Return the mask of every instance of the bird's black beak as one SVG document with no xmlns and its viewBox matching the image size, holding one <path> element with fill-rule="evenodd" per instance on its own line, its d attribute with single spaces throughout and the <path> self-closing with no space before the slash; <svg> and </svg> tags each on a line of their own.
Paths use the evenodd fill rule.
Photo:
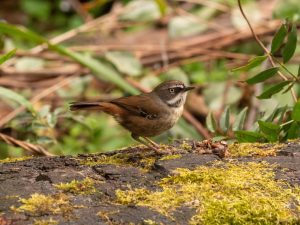
<svg viewBox="0 0 300 225">
<path fill-rule="evenodd" d="M 184 92 L 194 89 L 196 87 L 191 86 L 190 87 L 186 87 L 184 88 Z"/>
</svg>

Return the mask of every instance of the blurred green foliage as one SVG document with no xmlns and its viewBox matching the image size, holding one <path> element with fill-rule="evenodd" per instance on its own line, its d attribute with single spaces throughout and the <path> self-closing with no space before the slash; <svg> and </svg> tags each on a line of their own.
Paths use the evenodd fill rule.
<svg viewBox="0 0 300 225">
<path fill-rule="evenodd" d="M 110 117 L 104 114 L 69 113 L 68 102 L 81 98 L 86 99 L 109 95 L 112 98 L 128 94 L 137 94 L 137 90 L 129 85 L 124 79 L 125 74 L 138 81 L 144 86 L 151 89 L 160 82 L 169 79 L 178 79 L 188 83 L 200 85 L 207 106 L 214 111 L 218 111 L 224 100 L 224 91 L 227 87 L 227 79 L 234 84 L 229 87 L 225 104 L 231 106 L 222 112 L 218 122 L 211 113 L 206 119 L 209 130 L 220 138 L 235 138 L 233 133 L 237 131 L 243 131 L 247 109 L 241 106 L 241 100 L 243 96 L 243 88 L 236 84 L 242 79 L 241 74 L 251 76 L 257 75 L 262 72 L 259 66 L 267 57 L 255 57 L 256 63 L 248 65 L 244 70 L 253 69 L 249 71 L 241 71 L 233 72 L 228 69 L 229 59 L 220 59 L 209 62 L 189 61 L 158 74 L 154 74 L 151 69 L 143 67 L 140 61 L 131 53 L 120 51 L 107 51 L 103 57 L 96 57 L 89 52 L 80 53 L 72 51 L 67 47 L 60 45 L 52 45 L 44 38 L 58 34 L 78 26 L 84 22 L 81 16 L 77 14 L 66 0 L 19 0 L 17 6 L 27 16 L 23 24 L 27 29 L 22 29 L 2 23 L 0 33 L 6 33 L 0 37 L 5 50 L 16 46 L 24 49 L 46 42 L 52 50 L 73 60 L 90 69 L 94 75 L 80 77 L 73 82 L 68 90 L 60 89 L 57 93 L 62 102 L 61 107 L 54 108 L 46 103 L 42 105 L 32 106 L 27 102 L 31 95 L 31 90 L 27 89 L 12 94 L 8 90 L 0 89 L 0 95 L 13 109 L 22 104 L 27 106 L 28 111 L 21 114 L 9 123 L 7 127 L 17 132 L 16 137 L 32 143 L 41 144 L 54 153 L 61 154 L 91 153 L 116 149 L 137 143 L 130 138 L 130 134 L 122 128 Z M 265 100 L 261 100 L 261 106 L 257 121 L 248 131 L 238 133 L 240 140 L 252 141 L 250 140 L 274 141 L 299 137 L 299 103 L 295 104 L 292 100 L 289 92 L 281 94 L 272 92 L 266 93 L 272 98 Z M 163 18 L 171 11 L 170 6 L 179 7 L 180 3 L 176 1 L 148 0 L 129 0 L 121 2 L 126 6 L 118 19 L 129 25 L 124 27 L 122 31 L 134 32 L 151 27 L 155 29 L 160 26 L 157 21 Z M 179 15 L 170 19 L 169 23 L 165 27 L 170 36 L 174 38 L 198 34 L 209 29 L 206 23 L 201 23 L 191 15 L 195 15 L 205 21 L 211 22 L 221 13 L 216 10 L 197 4 L 188 10 L 188 15 Z M 156 141 L 166 143 L 176 138 L 187 138 L 202 139 L 201 135 L 189 124 L 181 119 L 178 124 L 167 133 L 155 138 Z M 273 13 L 275 18 L 289 18 L 295 23 L 299 22 L 300 8 L 297 0 L 290 0 L 284 3 L 280 2 Z M 300 54 L 299 42 L 295 41 L 295 31 L 290 30 L 284 34 L 293 36 L 280 38 L 273 48 L 282 52 L 287 63 L 292 55 L 287 54 L 295 50 L 295 54 Z M 242 44 L 237 44 L 230 47 L 228 51 L 253 55 L 264 55 L 262 50 L 253 40 Z M 89 12 L 95 17 L 109 13 L 113 1 L 106 0 L 93 7 Z M 23 151 L 0 142 L 1 151 L 0 158 L 22 155 Z M 298 65 L 290 61 L 285 67 L 297 77 L 291 84 L 300 96 Z M 91 85 L 93 78 L 114 84 L 113 91 L 108 92 Z M 27 63 L 21 62 L 21 67 L 29 68 L 34 65 L 43 68 L 48 62 L 38 63 L 36 59 L 32 61 L 27 59 Z M 255 1 L 243 1 L 248 14 L 257 10 Z M 240 13 L 230 15 L 234 25 L 238 27 L 246 25 L 240 23 L 242 19 Z M 224 1 L 219 2 L 233 11 L 237 8 L 236 0 Z M 270 87 L 274 87 L 274 83 L 264 82 L 263 87 L 264 91 Z M 278 91 L 284 91 L 290 83 L 286 83 Z M 205 118 L 199 116 L 200 121 L 204 122 Z M 286 50 L 284 55 L 284 46 L 288 46 Z M 270 135 L 274 131 L 276 135 Z"/>
<path fill-rule="evenodd" d="M 43 32 L 47 32 L 51 31 L 56 33 L 68 30 L 78 26 L 82 24 L 83 22 L 82 18 L 77 14 L 74 11 L 68 2 L 69 1 L 55 0 L 20 0 L 19 6 L 22 11 L 27 15 L 28 19 L 25 25 L 29 28 L 33 30 Z"/>
</svg>

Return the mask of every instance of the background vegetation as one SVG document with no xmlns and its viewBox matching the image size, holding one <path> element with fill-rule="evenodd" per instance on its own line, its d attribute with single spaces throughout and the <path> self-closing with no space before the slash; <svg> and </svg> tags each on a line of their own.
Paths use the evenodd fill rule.
<svg viewBox="0 0 300 225">
<path fill-rule="evenodd" d="M 121 1 L 99 0 L 82 1 L 76 0 L 20 0 L 14 1 L 2 0 L 0 4 L 0 46 L 2 53 L 0 63 L 0 158 L 12 157 L 35 153 L 46 154 L 68 154 L 89 153 L 112 150 L 134 144 L 129 134 L 110 117 L 101 113 L 71 113 L 68 109 L 69 102 L 80 100 L 104 100 L 151 90 L 157 84 L 168 79 L 177 79 L 197 86 L 197 90 L 189 94 L 183 119 L 170 131 L 156 138 L 157 141 L 167 143 L 176 138 L 192 138 L 198 140 L 210 138 L 246 142 L 275 142 L 300 137 L 300 106 L 299 99 L 300 52 L 297 30 L 300 19 L 300 6 L 297 0 L 281 0 L 243 1 L 240 9 L 237 1 L 219 0 L 214 1 L 180 0 L 176 1 L 154 0 L 127 0 Z M 247 17 L 254 34 L 246 22 Z"/>
</svg>

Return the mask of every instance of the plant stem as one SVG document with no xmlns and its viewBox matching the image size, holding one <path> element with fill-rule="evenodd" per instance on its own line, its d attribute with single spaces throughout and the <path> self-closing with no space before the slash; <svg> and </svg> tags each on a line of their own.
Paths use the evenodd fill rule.
<svg viewBox="0 0 300 225">
<path fill-rule="evenodd" d="M 269 60 L 274 68 L 276 65 L 274 61 L 271 53 L 264 45 L 258 37 L 255 32 L 253 28 L 243 10 L 241 4 L 240 0 L 238 0 L 238 4 L 240 11 L 242 15 L 246 21 L 250 29 L 252 34 L 256 41 L 261 47 L 267 55 Z M 292 87 L 291 92 L 294 102 L 297 102 L 297 97 L 293 88 Z M 278 70 L 278 75 L 284 80 L 288 80 L 288 78 L 283 74 L 279 71 Z"/>
</svg>

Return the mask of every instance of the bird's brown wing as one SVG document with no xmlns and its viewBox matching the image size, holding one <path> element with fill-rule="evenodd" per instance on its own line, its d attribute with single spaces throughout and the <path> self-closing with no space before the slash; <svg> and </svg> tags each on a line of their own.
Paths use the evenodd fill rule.
<svg viewBox="0 0 300 225">
<path fill-rule="evenodd" d="M 162 111 L 161 112 L 161 107 L 157 105 L 157 103 L 150 96 L 146 95 L 140 95 L 136 96 L 132 96 L 119 98 L 111 101 L 110 102 L 124 109 L 125 109 L 132 115 L 144 117 L 148 119 L 154 119 L 159 118 L 160 115 Z"/>
</svg>

